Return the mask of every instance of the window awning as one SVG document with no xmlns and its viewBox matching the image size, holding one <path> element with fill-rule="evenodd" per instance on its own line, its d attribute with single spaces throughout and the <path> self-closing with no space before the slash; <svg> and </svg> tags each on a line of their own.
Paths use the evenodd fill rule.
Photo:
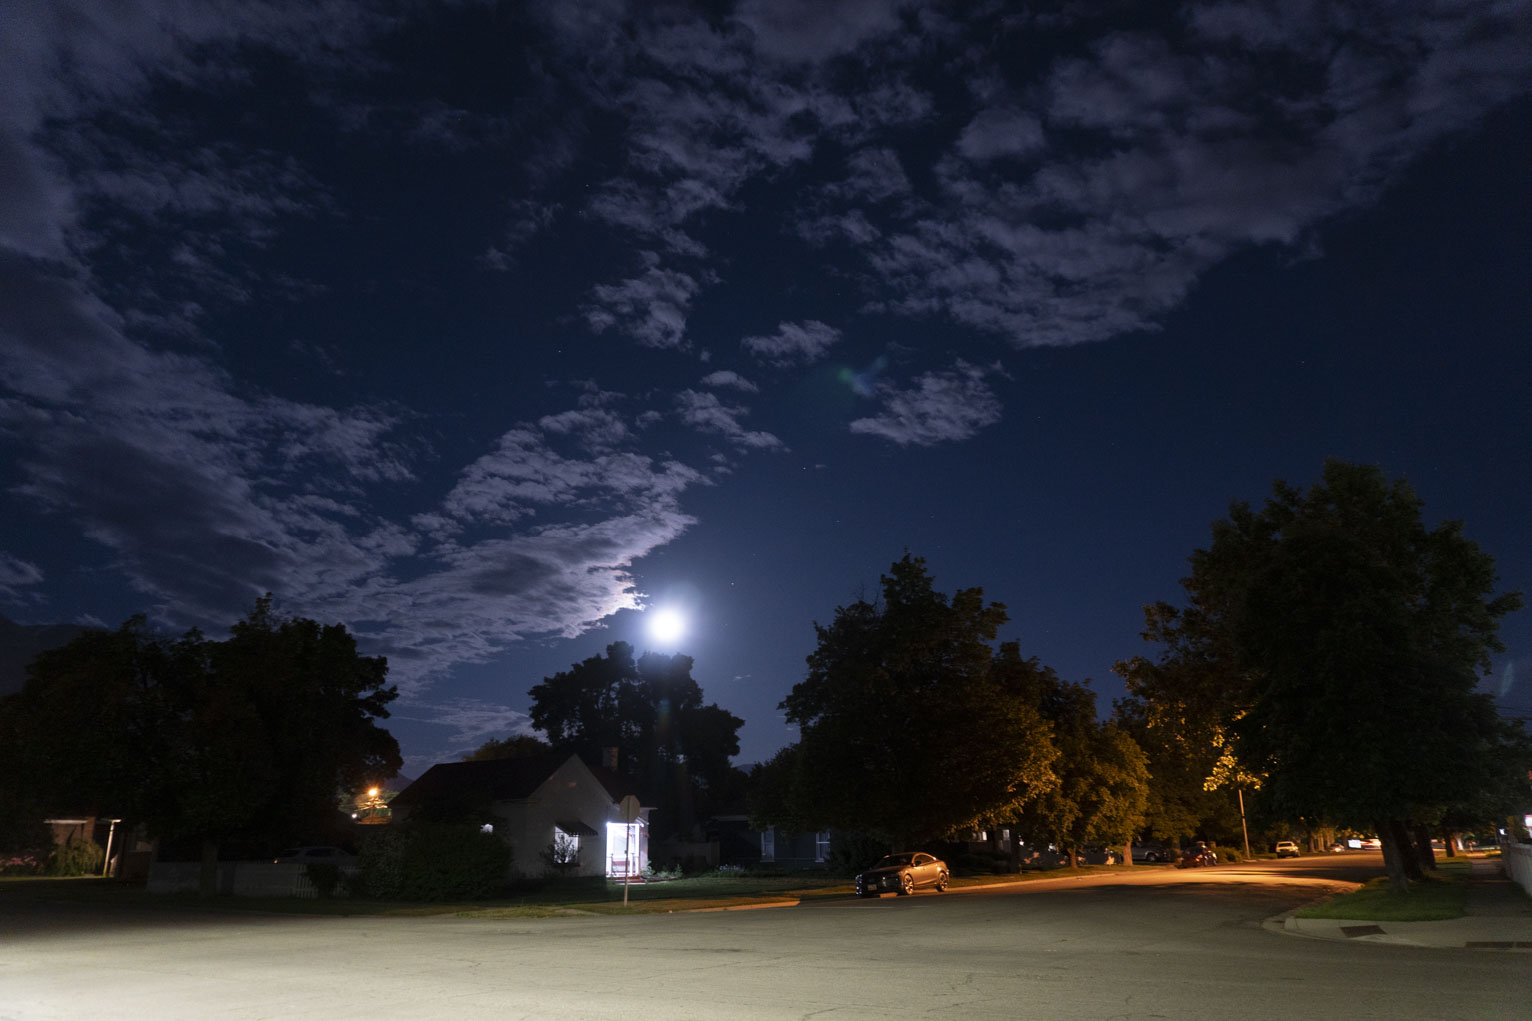
<svg viewBox="0 0 1532 1021">
<path fill-rule="evenodd" d="M 556 820 L 555 825 L 559 830 L 568 835 L 593 837 L 597 835 L 597 831 L 578 820 Z"/>
</svg>

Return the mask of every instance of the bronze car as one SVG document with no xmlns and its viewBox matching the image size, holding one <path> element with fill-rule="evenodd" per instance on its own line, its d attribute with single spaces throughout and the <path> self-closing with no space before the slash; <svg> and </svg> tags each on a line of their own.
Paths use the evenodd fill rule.
<svg viewBox="0 0 1532 1021">
<path fill-rule="evenodd" d="M 858 897 L 879 896 L 883 893 L 892 891 L 900 895 L 912 894 L 917 888 L 932 887 L 939 892 L 944 891 L 948 883 L 950 872 L 945 862 L 927 853 L 907 852 L 885 856 L 871 867 L 856 876 L 855 889 Z"/>
</svg>

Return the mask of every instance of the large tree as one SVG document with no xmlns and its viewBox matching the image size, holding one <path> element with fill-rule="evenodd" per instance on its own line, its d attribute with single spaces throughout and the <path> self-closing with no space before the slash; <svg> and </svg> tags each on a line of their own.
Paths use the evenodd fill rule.
<svg viewBox="0 0 1532 1021">
<path fill-rule="evenodd" d="M 1265 799 L 1278 815 L 1316 817 L 1380 832 L 1392 883 L 1403 888 L 1415 859 L 1406 846 L 1410 823 L 1434 822 L 1467 797 L 1484 790 L 1483 772 L 1499 753 L 1515 750 L 1478 681 L 1496 650 L 1499 620 L 1522 604 L 1519 593 L 1497 595 L 1493 560 L 1463 535 L 1461 523 L 1450 521 L 1428 528 L 1422 520 L 1422 503 L 1406 482 L 1387 480 L 1378 468 L 1330 460 L 1320 481 L 1306 491 L 1278 482 L 1261 510 L 1236 502 L 1227 519 L 1214 524 L 1211 544 L 1192 554 L 1185 609 L 1152 608 L 1148 636 L 1166 641 L 1166 656 L 1145 695 L 1164 694 L 1179 711 L 1192 706 L 1209 713 L 1206 723 L 1226 728 L 1243 768 L 1266 778 Z"/>
<path fill-rule="evenodd" d="M 156 836 L 201 841 L 205 892 L 210 894 L 219 845 L 237 834 L 279 842 L 307 838 L 333 824 L 338 794 L 393 775 L 401 764 L 396 741 L 376 724 L 397 692 L 384 684 L 386 661 L 357 655 L 354 641 L 343 627 L 273 617 L 269 595 L 219 643 L 194 630 L 175 640 L 154 634 L 138 616 L 113 632 L 92 632 L 33 661 L 24 690 L 0 703 L 0 729 L 9 737 L 0 767 L 17 770 L 44 810 L 116 814 L 145 823 Z"/>
<path fill-rule="evenodd" d="M 875 603 L 864 600 L 839 608 L 829 626 L 816 625 L 818 646 L 808 658 L 808 674 L 781 704 L 789 722 L 801 727 L 798 748 L 771 769 L 779 789 L 784 772 L 790 777 L 789 803 L 775 809 L 799 824 L 864 831 L 901 847 L 1015 819 L 1026 802 L 1053 782 L 1053 750 L 1047 725 L 1031 702 L 995 669 L 992 643 L 1006 616 L 1003 605 L 985 603 L 980 588 L 963 589 L 949 598 L 935 590 L 922 560 L 905 554 L 882 579 L 882 599 Z"/>
<path fill-rule="evenodd" d="M 1076 853 L 1090 844 L 1122 849 L 1126 861 L 1133 836 L 1144 827 L 1149 781 L 1145 756 L 1130 734 L 1116 723 L 1098 720 L 1094 693 L 1084 684 L 1063 681 L 1049 668 L 1031 670 L 1025 682 L 1029 697 L 1049 723 L 1058 758 L 1052 767 L 1058 779 L 1028 806 L 1018 822 L 1021 831 L 1045 836 L 1065 851 L 1072 868 L 1077 862 Z"/>
<path fill-rule="evenodd" d="M 649 794 L 660 800 L 660 824 L 676 832 L 689 829 L 698 815 L 697 797 L 708 803 L 731 795 L 737 785 L 730 759 L 739 752 L 737 732 L 744 720 L 714 704 L 703 704 L 701 686 L 691 677 L 692 657 L 648 652 L 637 658 L 631 645 L 616 641 L 601 655 L 593 656 L 531 687 L 531 720 L 555 749 L 577 752 L 589 763 L 602 764 L 611 750 L 617 750 L 618 770 L 639 780 Z"/>
</svg>

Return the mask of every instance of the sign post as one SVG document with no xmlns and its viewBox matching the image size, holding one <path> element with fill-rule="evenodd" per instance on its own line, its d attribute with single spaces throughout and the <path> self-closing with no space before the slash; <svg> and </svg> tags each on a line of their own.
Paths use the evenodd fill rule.
<svg viewBox="0 0 1532 1021">
<path fill-rule="evenodd" d="M 641 808 L 638 798 L 632 795 L 626 795 L 620 803 L 620 810 L 625 826 L 625 857 L 626 863 L 624 871 L 624 907 L 628 907 L 629 897 L 629 883 L 633 867 L 632 848 L 632 826 L 639 816 Z"/>
</svg>

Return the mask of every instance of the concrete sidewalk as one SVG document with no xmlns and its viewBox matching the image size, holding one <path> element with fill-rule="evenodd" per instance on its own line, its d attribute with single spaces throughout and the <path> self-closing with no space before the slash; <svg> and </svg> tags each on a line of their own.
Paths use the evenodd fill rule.
<svg viewBox="0 0 1532 1021">
<path fill-rule="evenodd" d="M 1504 874 L 1498 858 L 1478 858 L 1469 860 L 1470 874 L 1465 916 L 1456 919 L 1421 922 L 1378 922 L 1370 920 L 1296 918 L 1294 911 L 1266 920 L 1266 929 L 1308 938 L 1428 947 L 1532 953 L 1532 899 Z"/>
</svg>

